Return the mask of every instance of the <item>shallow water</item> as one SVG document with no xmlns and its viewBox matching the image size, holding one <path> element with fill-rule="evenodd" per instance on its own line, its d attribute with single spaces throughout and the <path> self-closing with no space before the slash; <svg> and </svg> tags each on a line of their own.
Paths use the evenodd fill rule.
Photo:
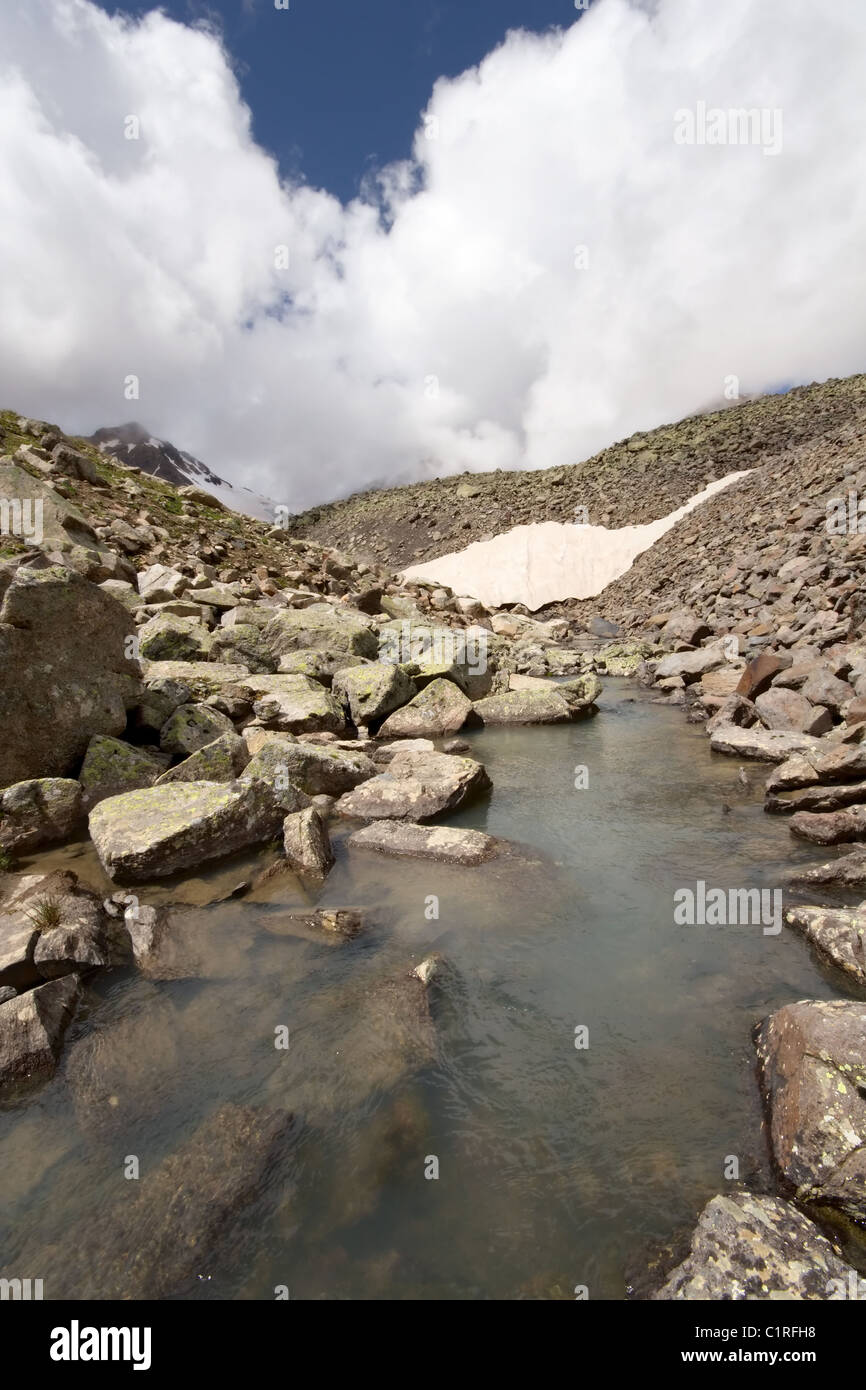
<svg viewBox="0 0 866 1390">
<path fill-rule="evenodd" d="M 582 1284 L 593 1298 L 623 1298 L 656 1250 L 688 1229 L 705 1200 L 726 1186 L 725 1167 L 735 1155 L 741 1178 L 771 1187 L 749 1036 L 755 1021 L 786 1001 L 845 993 L 789 928 L 769 937 L 759 926 L 675 926 L 672 894 L 702 878 L 711 886 L 777 888 L 793 862 L 815 859 L 816 851 L 793 843 L 785 821 L 762 813 L 762 767 L 750 765 L 751 791 L 741 788 L 735 761 L 711 754 L 704 733 L 624 683 L 608 682 L 598 718 L 565 727 L 480 731 L 468 736 L 494 781 L 493 796 L 452 818 L 528 846 L 526 860 L 461 869 L 348 852 L 337 835 L 338 862 L 317 901 L 364 910 L 367 930 L 352 943 L 321 941 L 287 917 L 309 903 L 292 877 L 240 899 L 195 906 L 232 888 L 263 860 L 238 859 L 185 887 L 176 927 L 199 977 L 151 982 L 126 969 L 91 979 L 55 1079 L 33 1098 L 0 1114 L 0 1268 L 45 1281 L 45 1297 L 72 1296 L 64 1259 L 83 1222 L 112 1244 L 111 1208 L 129 1191 L 123 1160 L 135 1154 L 145 1176 L 224 1101 L 289 1109 L 297 1118 L 285 1164 L 271 1173 L 231 1237 L 178 1293 L 180 1297 L 270 1299 L 280 1284 L 295 1298 L 567 1298 Z M 400 979 L 432 949 L 443 953 L 452 968 L 433 998 L 437 1051 L 432 1060 L 392 1045 L 371 1003 L 382 980 Z M 87 846 L 32 858 L 27 869 L 64 863 L 95 884 L 99 871 Z M 143 900 L 178 901 L 178 886 L 139 890 Z M 274 1028 L 290 1028 L 289 1050 L 274 1049 Z M 574 1047 L 579 1026 L 589 1028 L 588 1048 Z M 588 771 L 588 787 L 574 788 L 577 765 Z M 438 920 L 429 920 L 431 894 L 438 898 Z M 439 1179 L 424 1178 L 435 1155 Z"/>
</svg>

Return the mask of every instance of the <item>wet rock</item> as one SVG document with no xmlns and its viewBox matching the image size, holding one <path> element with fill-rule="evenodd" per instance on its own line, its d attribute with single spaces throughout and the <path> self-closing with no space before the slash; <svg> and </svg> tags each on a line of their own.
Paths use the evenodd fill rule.
<svg viewBox="0 0 866 1390">
<path fill-rule="evenodd" d="M 602 684 L 598 676 L 593 673 L 586 674 L 558 684 L 555 688 L 566 702 L 573 713 L 582 711 L 592 706 L 602 693 Z"/>
<path fill-rule="evenodd" d="M 67 875 L 51 875 L 35 894 L 29 897 L 23 908 L 39 927 L 33 950 L 33 963 L 41 978 L 51 979 L 96 968 L 107 968 L 125 963 L 129 957 L 129 942 L 124 928 L 106 913 L 98 896 L 76 882 L 64 892 L 51 892 L 51 881 Z"/>
<path fill-rule="evenodd" d="M 455 683 L 447 679 L 439 678 L 427 685 L 408 703 L 387 718 L 379 731 L 379 737 L 392 738 L 435 736 L 453 733 L 462 727 L 473 706 L 471 702 Z"/>
<path fill-rule="evenodd" d="M 866 1220 L 866 1005 L 839 1001 L 801 1001 L 778 1010 L 761 1024 L 756 1037 L 762 1089 L 769 1116 L 771 1150 L 782 1175 L 795 1188 L 799 1201 L 815 1201 L 838 1208 L 857 1221 Z"/>
<path fill-rule="evenodd" d="M 20 853 L 27 852 L 45 843 L 68 838 L 83 821 L 84 813 L 81 784 L 77 780 L 62 778 L 38 778 L 13 784 L 0 793 L 0 845 L 3 849 Z"/>
<path fill-rule="evenodd" d="M 454 827 L 417 825 L 409 822 L 384 820 L 371 824 L 348 838 L 348 848 L 367 850 L 398 857 L 411 857 L 463 865 L 476 865 L 494 856 L 497 851 L 496 840 L 482 832 Z"/>
<path fill-rule="evenodd" d="M 211 743 L 223 735 L 234 733 L 234 726 L 228 717 L 212 707 L 204 704 L 192 704 L 178 707 L 163 726 L 160 732 L 160 746 L 165 752 L 185 758 Z"/>
<path fill-rule="evenodd" d="M 755 704 L 762 721 L 768 729 L 791 730 L 818 736 L 832 729 L 832 718 L 827 709 L 813 705 L 801 693 L 779 687 L 772 688 L 756 698 Z"/>
<path fill-rule="evenodd" d="M 471 759 L 442 754 L 404 750 L 394 755 L 384 771 L 340 798 L 335 809 L 342 815 L 369 819 L 392 818 L 414 820 L 428 820 L 446 810 L 453 810 L 471 797 L 490 788 L 491 782 L 483 766 Z"/>
<path fill-rule="evenodd" d="M 268 917 L 264 923 L 266 931 L 275 935 L 298 934 L 316 940 L 323 936 L 338 941 L 352 940 L 362 932 L 364 924 L 362 915 L 354 909 L 316 909 L 309 912 L 291 912 Z M 282 866 L 282 860 L 271 868 L 279 870 Z"/>
<path fill-rule="evenodd" d="M 692 1238 L 690 1254 L 654 1296 L 658 1300 L 740 1301 L 781 1299 L 818 1300 L 840 1297 L 838 1280 L 847 1285 L 853 1271 L 815 1225 L 786 1200 L 744 1192 L 715 1196 L 705 1207 Z"/>
<path fill-rule="evenodd" d="M 157 785 L 183 781 L 229 782 L 239 778 L 251 759 L 245 741 L 238 735 L 232 732 L 223 734 L 212 742 L 204 745 L 179 764 L 162 774 L 157 780 Z"/>
<path fill-rule="evenodd" d="M 161 764 L 149 753 L 119 740 L 102 735 L 95 735 L 90 741 L 79 776 L 83 792 L 83 805 L 89 809 L 105 798 L 128 791 L 153 785 L 161 771 Z"/>
<path fill-rule="evenodd" d="M 790 876 L 791 882 L 846 887 L 857 887 L 866 886 L 866 849 L 852 852 L 830 862 L 792 871 Z"/>
<path fill-rule="evenodd" d="M 334 694 L 348 710 L 352 721 L 356 726 L 367 725 L 372 721 L 382 719 L 409 702 L 417 693 L 416 684 L 400 666 L 381 662 L 341 669 L 334 676 L 332 686 Z"/>
<path fill-rule="evenodd" d="M 325 821 L 315 808 L 310 807 L 286 817 L 283 826 L 283 840 L 287 861 L 295 871 L 318 877 L 325 877 L 335 861 Z"/>
<path fill-rule="evenodd" d="M 103 867 L 110 877 L 129 882 L 161 877 L 260 843 L 272 836 L 282 816 L 268 788 L 259 782 L 237 782 L 232 783 L 180 782 L 128 793 L 101 803 L 90 814 L 90 833 Z"/>
<path fill-rule="evenodd" d="M 79 1127 L 90 1142 L 101 1143 L 128 1132 L 137 1124 L 153 1121 L 180 1090 L 184 1074 L 183 1058 L 178 1044 L 175 1012 L 152 987 L 138 985 L 122 1014 L 103 1021 L 98 1011 L 85 1034 L 77 1038 L 68 1049 L 63 1073 L 71 1092 Z"/>
<path fill-rule="evenodd" d="M 771 813 L 789 814 L 804 811 L 825 813 L 835 811 L 859 803 L 866 803 L 866 782 L 840 783 L 813 786 L 767 794 L 764 809 Z"/>
<path fill-rule="evenodd" d="M 572 711 L 565 698 L 556 691 L 524 690 L 504 692 L 486 697 L 474 703 L 471 710 L 486 724 L 538 724 L 568 722 L 572 719 Z"/>
<path fill-rule="evenodd" d="M 772 762 L 783 762 L 795 753 L 807 753 L 817 746 L 818 739 L 811 735 L 787 730 L 773 730 L 756 727 L 744 728 L 731 725 L 723 725 L 712 729 L 710 733 L 710 746 L 714 751 Z"/>
<path fill-rule="evenodd" d="M 792 834 L 811 843 L 828 845 L 866 840 L 866 805 L 856 805 L 846 809 L 825 813 L 798 811 L 791 818 L 789 825 Z"/>
<path fill-rule="evenodd" d="M 785 911 L 785 921 L 801 930 L 822 956 L 861 985 L 866 986 L 866 903 L 852 910 L 830 909 L 818 906 L 796 906 Z"/>
<path fill-rule="evenodd" d="M 49 1078 L 54 1072 L 65 1032 L 77 1006 L 81 988 L 77 975 L 69 975 L 43 984 L 0 1005 L 0 1098 L 5 1099 Z"/>
<path fill-rule="evenodd" d="M 3 595 L 0 607 L 0 719 L 4 732 L 0 756 L 0 786 L 44 777 L 62 777 L 78 764 L 93 734 L 120 735 L 126 726 L 126 711 L 140 693 L 140 667 L 128 654 L 127 638 L 135 632 L 133 617 L 122 604 L 75 573 L 56 564 L 43 569 L 19 565 Z"/>
</svg>

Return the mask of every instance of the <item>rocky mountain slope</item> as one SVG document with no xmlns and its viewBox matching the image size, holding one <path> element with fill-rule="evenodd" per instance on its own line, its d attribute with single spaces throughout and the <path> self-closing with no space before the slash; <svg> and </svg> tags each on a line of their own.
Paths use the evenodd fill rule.
<svg viewBox="0 0 866 1390">
<path fill-rule="evenodd" d="M 132 422 L 124 425 L 101 428 L 86 439 L 103 453 L 177 486 L 194 485 L 213 495 L 233 510 L 264 520 L 274 520 L 276 513 L 275 504 L 247 488 L 237 487 L 223 479 L 191 454 L 178 449 L 171 443 L 153 436 L 138 423 Z"/>
<path fill-rule="evenodd" d="M 582 463 L 543 471 L 464 474 L 376 492 L 366 492 L 308 511 L 292 520 L 292 534 L 343 547 L 360 556 L 379 559 L 395 570 L 460 549 L 521 524 L 545 521 L 574 522 L 577 507 L 586 508 L 583 519 L 593 525 L 616 527 L 652 522 L 678 508 L 710 482 L 811 445 L 818 449 L 826 433 L 866 420 L 866 376 L 799 387 L 784 395 L 763 396 L 726 409 L 699 415 L 618 442 Z"/>
</svg>

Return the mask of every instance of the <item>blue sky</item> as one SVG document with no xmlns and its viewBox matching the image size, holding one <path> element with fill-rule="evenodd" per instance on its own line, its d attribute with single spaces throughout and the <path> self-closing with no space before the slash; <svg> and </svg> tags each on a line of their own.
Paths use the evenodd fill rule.
<svg viewBox="0 0 866 1390">
<path fill-rule="evenodd" d="M 173 0 L 159 7 L 185 24 L 208 18 L 219 23 L 253 117 L 256 140 L 276 156 L 283 172 L 328 190 L 346 201 L 356 195 L 365 172 L 410 154 L 411 139 L 437 76 L 453 76 L 476 64 L 515 27 L 539 32 L 554 26 L 567 27 L 580 17 L 572 0 L 290 0 L 289 11 L 276 11 L 272 0 Z M 104 4 L 106 10 L 139 15 L 156 7 L 150 3 Z"/>
</svg>

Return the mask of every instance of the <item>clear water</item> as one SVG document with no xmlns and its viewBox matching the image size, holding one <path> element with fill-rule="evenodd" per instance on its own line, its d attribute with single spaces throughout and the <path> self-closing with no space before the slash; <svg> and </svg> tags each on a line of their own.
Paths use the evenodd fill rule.
<svg viewBox="0 0 866 1390">
<path fill-rule="evenodd" d="M 141 898 L 175 902 L 177 932 L 201 958 L 198 978 L 149 982 L 130 969 L 92 978 L 55 1079 L 32 1099 L 0 1114 L 0 1267 L 46 1280 L 46 1296 L 76 1296 L 64 1277 L 64 1254 L 83 1220 L 112 1240 L 109 1212 L 127 1188 L 122 1161 L 134 1153 L 146 1174 L 225 1100 L 290 1109 L 298 1120 L 286 1162 L 180 1297 L 270 1299 L 280 1284 L 295 1298 L 568 1298 L 582 1284 L 593 1298 L 622 1299 L 657 1250 L 689 1227 L 706 1199 L 725 1187 L 725 1164 L 736 1155 L 741 1177 L 771 1185 L 749 1036 L 754 1022 L 785 1001 L 840 993 L 797 933 L 765 936 L 759 927 L 674 926 L 673 893 L 701 878 L 713 886 L 779 887 L 792 863 L 816 857 L 761 807 L 762 769 L 750 766 L 751 791 L 738 784 L 736 762 L 711 754 L 704 733 L 624 683 L 609 682 L 597 718 L 566 727 L 481 731 L 469 737 L 493 778 L 493 796 L 452 818 L 530 847 L 528 861 L 461 869 L 347 853 L 337 833 L 338 863 L 321 890 L 320 904 L 363 908 L 367 930 L 353 942 L 333 945 L 293 927 L 286 914 L 308 904 L 291 877 L 249 898 L 206 905 L 262 862 L 241 858 L 183 886 L 162 883 Z M 404 974 L 433 949 L 446 956 L 453 971 L 434 999 L 438 1055 L 422 1067 L 372 1044 L 363 1002 L 378 980 Z M 90 848 L 82 844 L 28 860 L 27 869 L 65 864 L 104 886 Z M 105 1074 L 76 1082 L 76 1052 L 96 1030 L 103 1035 Z M 274 1050 L 274 1028 L 290 1027 L 289 1051 Z M 576 765 L 588 767 L 589 787 L 574 788 Z M 589 1048 L 575 1049 L 577 1026 L 589 1028 Z M 429 1156 L 438 1158 L 439 1179 L 424 1178 Z M 428 920 L 424 905 L 436 894 L 439 920 Z"/>
</svg>

